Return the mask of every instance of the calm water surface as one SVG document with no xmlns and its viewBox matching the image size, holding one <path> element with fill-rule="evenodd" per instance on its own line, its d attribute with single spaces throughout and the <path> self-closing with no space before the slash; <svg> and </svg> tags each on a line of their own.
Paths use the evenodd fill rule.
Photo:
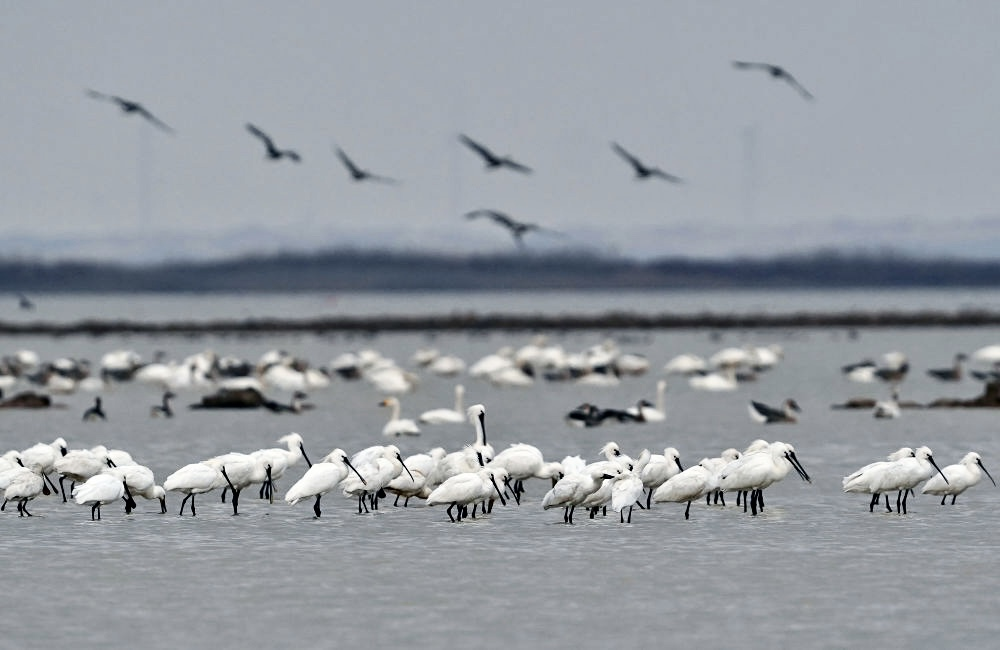
<svg viewBox="0 0 1000 650">
<path fill-rule="evenodd" d="M 838 372 L 839 365 L 896 349 L 909 354 L 913 368 L 902 397 L 922 401 L 941 396 L 972 397 L 982 386 L 969 380 L 945 387 L 924 376 L 924 368 L 947 366 L 953 354 L 1000 341 L 1000 329 L 862 330 L 856 340 L 837 330 L 725 332 L 719 341 L 700 331 L 626 333 L 620 347 L 649 356 L 654 371 L 609 389 L 543 382 L 530 389 L 502 389 L 465 376 L 466 402 L 486 404 L 488 438 L 498 450 L 513 442 L 532 442 L 553 460 L 576 453 L 591 461 L 604 441 L 615 440 L 630 454 L 676 446 L 685 465 L 760 437 L 790 441 L 813 480 L 809 485 L 792 475 L 766 491 L 766 513 L 753 519 L 737 508 L 694 505 L 688 522 L 680 504 L 661 504 L 620 526 L 616 514 L 563 526 L 561 512 L 540 509 L 546 484 L 532 480 L 525 502 L 455 526 L 441 508 L 383 506 L 377 515 L 356 515 L 355 503 L 335 492 L 323 498 L 323 517 L 315 520 L 309 503 L 270 505 L 245 492 L 238 517 L 213 494 L 198 496 L 198 517 L 177 517 L 181 498 L 169 494 L 167 516 L 141 498 L 137 514 L 106 505 L 103 522 L 90 522 L 89 509 L 48 496 L 31 503 L 32 519 L 0 513 L 0 548 L 7 559 L 4 647 L 386 647 L 461 647 L 484 642 L 511 647 L 602 647 L 654 643 L 667 647 L 943 647 L 996 645 L 1000 632 L 995 606 L 1000 490 L 982 482 L 948 507 L 918 493 L 907 516 L 867 512 L 868 497 L 841 493 L 841 476 L 902 446 L 930 445 L 942 467 L 976 449 L 994 476 L 1000 478 L 997 414 L 991 411 L 907 410 L 898 421 L 875 421 L 867 412 L 831 410 L 830 405 L 854 396 L 885 397 L 885 387 L 850 384 Z M 73 448 L 101 444 L 127 449 L 162 479 L 182 465 L 224 452 L 269 447 L 282 434 L 298 430 L 314 460 L 338 445 L 350 452 L 380 441 L 386 413 L 370 385 L 339 380 L 309 396 L 316 408 L 296 417 L 254 412 L 191 412 L 184 407 L 201 393 L 183 393 L 172 421 L 148 418 L 159 391 L 142 385 L 118 385 L 104 393 L 108 422 L 79 421 L 93 394 L 58 395 L 62 410 L 1 412 L 0 435 L 5 450 L 64 436 Z M 504 311 L 582 310 L 579 295 L 513 296 L 428 296 L 42 297 L 33 318 L 58 320 L 113 315 L 125 318 L 220 317 L 330 313 L 394 313 L 401 309 Z M 322 366 L 341 352 L 371 346 L 407 366 L 415 349 L 430 345 L 472 361 L 505 345 L 522 345 L 530 334 L 481 335 L 206 337 L 6 338 L 3 352 L 32 348 L 45 359 L 69 355 L 97 361 L 105 351 L 129 347 L 148 359 L 159 349 L 175 359 L 206 348 L 255 360 L 267 349 L 282 348 Z M 786 349 L 783 364 L 732 394 L 694 392 L 680 378 L 669 378 L 667 423 L 575 429 L 563 425 L 562 414 L 583 400 L 619 407 L 652 395 L 662 364 L 681 351 L 707 355 L 725 345 L 780 343 Z M 691 310 L 826 309 L 871 305 L 876 294 L 790 294 L 733 294 L 607 295 L 607 308 Z M 762 428 L 746 416 L 747 399 L 776 403 L 794 396 L 804 409 L 800 424 Z M 1000 305 L 1000 294 L 913 292 L 898 308 L 951 308 Z M 422 374 L 418 390 L 402 397 L 404 416 L 452 403 L 453 380 Z M 425 426 L 421 437 L 398 440 L 404 455 L 439 446 L 454 450 L 473 436 L 469 425 Z M 580 350 L 615 332 L 571 332 L 550 337 L 569 351 Z M 279 495 L 306 469 L 296 466 L 279 484 Z"/>
</svg>

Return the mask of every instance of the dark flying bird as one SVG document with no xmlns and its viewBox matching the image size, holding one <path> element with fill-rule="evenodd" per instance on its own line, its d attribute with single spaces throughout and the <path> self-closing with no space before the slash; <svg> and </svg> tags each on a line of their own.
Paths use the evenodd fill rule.
<svg viewBox="0 0 1000 650">
<path fill-rule="evenodd" d="M 18 296 L 19 303 L 19 308 L 23 310 L 33 310 L 35 307 L 34 303 L 23 293 L 19 293 Z"/>
<path fill-rule="evenodd" d="M 679 183 L 683 182 L 681 178 L 667 173 L 656 167 L 651 167 L 647 166 L 641 161 L 617 143 L 613 142 L 611 144 L 613 150 L 631 164 L 636 174 L 636 179 L 643 180 L 655 176 L 674 183 Z"/>
<path fill-rule="evenodd" d="M 359 168 L 347 155 L 341 148 L 335 148 L 336 154 L 348 170 L 351 176 L 354 181 L 372 181 L 390 184 L 399 184 L 398 180 L 391 178 L 374 174 L 366 170 Z"/>
<path fill-rule="evenodd" d="M 497 224 L 506 228 L 510 233 L 519 247 L 524 247 L 523 235 L 530 231 L 562 236 L 562 233 L 544 228 L 536 224 L 518 221 L 506 214 L 495 210 L 483 209 L 467 212 L 464 216 L 468 219 L 475 219 L 481 217 L 487 217 Z"/>
<path fill-rule="evenodd" d="M 480 155 L 484 160 L 488 170 L 504 167 L 527 174 L 533 172 L 530 168 L 514 160 L 509 156 L 499 156 L 483 145 L 473 140 L 464 134 L 460 134 L 458 139 Z"/>
<path fill-rule="evenodd" d="M 267 150 L 266 154 L 269 159 L 276 161 L 286 157 L 297 163 L 302 159 L 296 151 L 289 149 L 278 149 L 271 138 L 257 127 L 247 122 L 246 128 L 249 132 L 259 138 L 265 145 Z"/>
<path fill-rule="evenodd" d="M 109 95 L 88 89 L 86 92 L 89 97 L 100 100 L 115 103 L 121 108 L 124 113 L 129 114 L 134 113 L 142 117 L 165 132 L 174 133 L 173 129 L 149 112 L 142 104 L 113 95 Z"/>
<path fill-rule="evenodd" d="M 769 63 L 755 62 L 733 61 L 733 66 L 738 69 L 759 69 L 768 72 L 772 78 L 777 79 L 784 80 L 800 93 L 805 99 L 810 100 L 814 99 L 813 95 L 807 90 L 786 70 L 783 67 Z"/>
</svg>

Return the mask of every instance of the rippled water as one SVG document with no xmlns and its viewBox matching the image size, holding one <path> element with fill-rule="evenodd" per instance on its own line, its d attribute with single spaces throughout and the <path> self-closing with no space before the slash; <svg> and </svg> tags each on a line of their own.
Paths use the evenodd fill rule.
<svg viewBox="0 0 1000 650">
<path fill-rule="evenodd" d="M 941 396 L 973 396 L 981 387 L 970 380 L 945 387 L 924 376 L 922 369 L 947 365 L 953 354 L 999 341 L 1000 330 L 971 328 L 864 331 L 854 340 L 835 330 L 730 332 L 713 341 L 705 331 L 628 333 L 621 347 L 648 355 L 655 370 L 678 352 L 709 353 L 725 345 L 780 342 L 787 356 L 779 367 L 732 394 L 693 392 L 681 379 L 669 379 L 667 423 L 574 429 L 563 425 L 562 414 L 583 400 L 620 407 L 652 394 L 658 371 L 609 389 L 543 382 L 531 389 L 500 389 L 468 377 L 466 402 L 486 404 L 488 437 L 497 449 L 518 441 L 533 443 L 554 460 L 573 453 L 593 460 L 604 441 L 617 440 L 628 454 L 677 446 L 685 465 L 760 437 L 790 441 L 813 480 L 809 485 L 792 475 L 766 491 L 767 510 L 754 519 L 731 504 L 724 508 L 695 504 L 687 522 L 680 504 L 664 504 L 633 513 L 632 525 L 620 525 L 616 514 L 563 525 L 561 512 L 540 510 L 543 481 L 529 482 L 527 500 L 473 521 L 451 525 L 443 508 L 385 506 L 375 515 L 356 515 L 356 503 L 334 492 L 324 497 L 322 519 L 313 518 L 310 503 L 270 505 L 245 492 L 238 517 L 213 494 L 198 496 L 198 517 L 177 517 L 180 498 L 169 495 L 167 516 L 147 501 L 131 517 L 108 505 L 100 522 L 90 522 L 89 509 L 49 497 L 32 502 L 30 520 L 3 512 L 5 647 L 306 647 L 464 646 L 487 643 L 511 647 L 601 647 L 654 643 L 666 647 L 920 647 L 991 646 L 1000 631 L 991 593 L 997 588 L 997 490 L 986 481 L 960 497 L 954 508 L 917 494 L 906 516 L 867 512 L 868 497 L 841 493 L 841 476 L 902 446 L 929 445 L 942 466 L 976 449 L 994 476 L 1000 478 L 995 411 L 907 410 L 898 421 L 875 421 L 867 412 L 831 410 L 830 405 L 852 396 L 884 396 L 884 387 L 850 384 L 838 374 L 839 365 L 898 348 L 909 355 L 914 369 L 902 397 L 922 401 Z M 0 412 L 0 437 L 6 450 L 64 436 L 72 447 L 100 444 L 128 449 L 162 478 L 184 464 L 226 451 L 269 447 L 282 434 L 298 430 L 314 460 L 338 445 L 350 451 L 378 442 L 386 415 L 369 385 L 340 381 L 309 396 L 317 408 L 297 416 L 252 412 L 191 412 L 182 407 L 172 421 L 147 417 L 158 391 L 138 385 L 119 385 L 104 394 L 108 422 L 82 423 L 79 416 L 92 400 L 90 393 L 58 396 L 63 410 Z M 391 335 L 365 339 L 336 336 L 174 338 L 170 337 L 6 339 L 4 352 L 28 346 L 48 358 L 64 355 L 97 359 L 106 351 L 127 346 L 149 359 L 157 349 L 176 357 L 207 348 L 253 359 L 269 348 L 282 348 L 322 365 L 343 351 L 371 345 L 405 365 L 416 348 L 430 345 L 472 361 L 506 344 L 521 345 L 526 334 Z M 748 398 L 776 403 L 794 396 L 805 411 L 799 424 L 762 428 L 746 416 Z M 417 391 L 402 397 L 404 416 L 451 403 L 454 380 L 424 375 Z M 472 438 L 470 425 L 446 425 L 398 441 L 405 456 L 438 445 L 453 449 Z M 551 336 L 568 350 L 581 350 L 613 332 L 572 332 Z M 179 313 L 206 313 L 211 299 L 172 297 L 168 306 Z M 259 298 L 229 298 L 228 308 L 258 314 Z M 168 307 L 153 299 L 130 308 L 160 314 Z M 279 483 L 279 495 L 305 470 L 297 466 Z M 72 315 L 72 303 L 51 306 L 61 319 Z M 370 297 L 359 313 L 380 308 L 380 298 Z M 200 394 L 184 393 L 177 405 L 196 401 Z"/>
</svg>

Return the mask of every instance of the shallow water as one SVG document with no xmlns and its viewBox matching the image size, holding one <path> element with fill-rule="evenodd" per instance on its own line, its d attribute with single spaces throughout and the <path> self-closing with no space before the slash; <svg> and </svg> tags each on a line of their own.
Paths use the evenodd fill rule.
<svg viewBox="0 0 1000 650">
<path fill-rule="evenodd" d="M 991 594 L 997 587 L 997 490 L 987 480 L 958 498 L 957 506 L 940 506 L 938 498 L 916 494 L 906 515 L 867 512 L 868 496 L 842 494 L 840 477 L 902 446 L 930 445 L 942 467 L 976 449 L 994 476 L 1000 478 L 995 411 L 906 410 L 898 421 L 875 421 L 867 412 L 831 410 L 830 405 L 853 396 L 885 397 L 884 386 L 850 384 L 839 375 L 839 365 L 895 349 L 907 352 L 914 370 L 903 386 L 903 398 L 925 401 L 940 396 L 974 396 L 981 386 L 969 380 L 946 387 L 923 375 L 924 368 L 949 365 L 952 354 L 1000 341 L 998 329 L 864 331 L 854 340 L 835 330 L 727 332 L 715 341 L 705 331 L 628 333 L 620 347 L 649 356 L 654 371 L 607 389 L 541 382 L 531 389 L 501 389 L 465 376 L 466 402 L 486 404 L 488 439 L 498 450 L 512 442 L 532 442 L 553 460 L 574 453 L 593 460 L 604 441 L 617 440 L 628 454 L 677 446 L 685 466 L 761 437 L 792 442 L 813 483 L 790 476 L 765 491 L 766 511 L 754 519 L 731 503 L 724 508 L 694 504 L 687 522 L 681 504 L 660 504 L 620 525 L 616 513 L 590 520 L 579 511 L 572 526 L 563 525 L 561 512 L 538 507 L 547 485 L 531 480 L 525 501 L 462 524 L 451 524 L 443 508 L 382 506 L 377 514 L 356 515 L 356 503 L 335 492 L 323 498 L 323 518 L 314 519 L 310 502 L 270 504 L 245 491 L 238 518 L 213 494 L 197 496 L 198 516 L 178 517 L 179 496 L 168 495 L 169 515 L 159 515 L 157 502 L 142 501 L 132 516 L 109 504 L 100 522 L 90 522 L 89 509 L 48 496 L 30 503 L 31 519 L 0 513 L 5 568 L 4 647 L 233 647 L 267 645 L 282 647 L 458 646 L 485 641 L 511 647 L 595 647 L 652 642 L 667 646 L 832 648 L 850 646 L 920 647 L 991 646 L 1000 631 Z M 340 380 L 309 395 L 316 408 L 296 416 L 254 412 L 194 412 L 182 408 L 201 394 L 183 393 L 171 421 L 148 418 L 159 391 L 141 385 L 118 385 L 104 393 L 107 423 L 80 422 L 92 394 L 57 396 L 64 409 L 0 412 L 0 440 L 6 450 L 64 436 L 72 448 L 100 444 L 127 449 L 162 479 L 181 465 L 227 451 L 269 447 L 283 433 L 299 431 L 314 461 L 338 445 L 350 452 L 379 442 L 386 413 L 368 384 Z M 266 349 L 281 348 L 322 365 L 343 351 L 372 346 L 405 365 L 418 347 L 430 345 L 472 361 L 506 344 L 523 345 L 530 335 L 405 334 L 361 339 L 341 336 L 236 337 L 14 338 L 4 340 L 5 353 L 26 346 L 49 358 L 65 355 L 98 360 L 103 352 L 127 346 L 149 359 L 157 349 L 177 358 L 205 348 L 256 360 Z M 786 358 L 777 368 L 731 394 L 693 392 L 680 378 L 669 378 L 666 423 L 573 429 L 561 420 L 565 412 L 586 399 L 604 406 L 625 406 L 652 395 L 659 368 L 676 353 L 700 353 L 749 342 L 782 344 Z M 440 446 L 453 449 L 472 439 L 471 425 L 440 425 L 398 441 L 404 455 Z M 402 397 L 404 417 L 451 403 L 455 380 L 423 375 L 417 391 Z M 747 399 L 777 403 L 790 395 L 804 408 L 800 424 L 762 427 L 749 421 Z M 550 337 L 568 350 L 581 350 L 614 332 L 568 332 Z M 169 309 L 204 314 L 211 299 L 171 297 Z M 256 315 L 260 303 L 232 297 L 228 308 Z M 305 471 L 300 465 L 279 481 L 279 496 Z M 168 307 L 151 297 L 148 305 L 131 306 L 158 315 Z M 357 311 L 380 308 L 379 297 Z M 65 317 L 73 305 L 51 306 Z"/>
</svg>

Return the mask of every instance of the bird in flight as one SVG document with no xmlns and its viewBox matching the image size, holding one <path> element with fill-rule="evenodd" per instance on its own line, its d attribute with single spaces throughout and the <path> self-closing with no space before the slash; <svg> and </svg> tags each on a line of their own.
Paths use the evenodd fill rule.
<svg viewBox="0 0 1000 650">
<path fill-rule="evenodd" d="M 807 100 L 813 100 L 814 96 L 804 87 L 786 70 L 783 67 L 769 63 L 757 62 L 733 61 L 733 66 L 738 69 L 758 69 L 763 70 L 770 74 L 772 78 L 786 81 Z"/>
<path fill-rule="evenodd" d="M 480 209 L 465 213 L 466 219 L 476 219 L 480 217 L 486 217 L 490 219 L 495 223 L 505 228 L 509 231 L 518 247 L 524 247 L 523 236 L 527 233 L 531 231 L 553 235 L 561 236 L 564 234 L 557 231 L 547 229 L 536 224 L 518 221 L 503 212 L 487 209 Z"/>
<path fill-rule="evenodd" d="M 174 133 L 174 130 L 151 113 L 140 103 L 122 98 L 118 96 L 105 94 L 94 90 L 88 89 L 85 93 L 92 98 L 117 104 L 125 114 L 136 114 L 144 118 L 149 122 L 167 133 Z"/>
<path fill-rule="evenodd" d="M 286 157 L 297 163 L 302 159 L 296 151 L 289 149 L 278 149 L 271 138 L 257 127 L 247 122 L 246 128 L 249 132 L 260 139 L 265 145 L 267 150 L 266 154 L 269 159 L 276 161 Z"/>
<path fill-rule="evenodd" d="M 371 181 L 389 184 L 399 184 L 398 180 L 388 177 L 377 175 L 370 172 L 357 166 L 339 146 L 334 151 L 349 172 L 354 181 Z"/>
<path fill-rule="evenodd" d="M 483 145 L 473 140 L 464 134 L 459 134 L 460 141 L 480 155 L 484 160 L 488 170 L 506 167 L 512 170 L 528 174 L 532 172 L 530 168 L 514 160 L 509 156 L 499 156 Z"/>
<path fill-rule="evenodd" d="M 679 183 L 683 182 L 681 178 L 667 173 L 656 167 L 651 167 L 646 165 L 641 161 L 617 143 L 613 142 L 611 144 L 613 150 L 631 164 L 636 174 L 636 179 L 641 180 L 647 179 L 651 177 L 658 177 L 673 183 Z"/>
</svg>

